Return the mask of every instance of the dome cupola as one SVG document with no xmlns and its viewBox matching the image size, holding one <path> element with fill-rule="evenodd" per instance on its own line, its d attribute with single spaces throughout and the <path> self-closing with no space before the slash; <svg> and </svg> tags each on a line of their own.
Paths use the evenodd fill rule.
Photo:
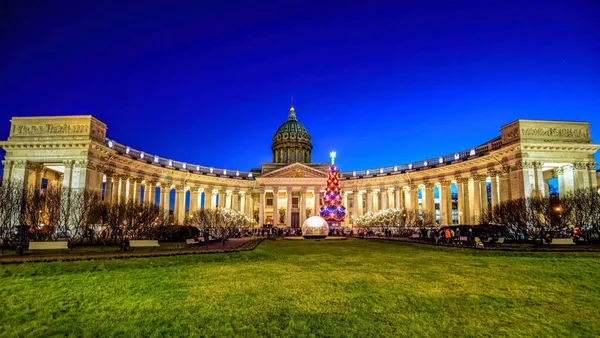
<svg viewBox="0 0 600 338">
<path fill-rule="evenodd" d="M 288 113 L 288 118 L 277 130 L 273 138 L 273 142 L 271 147 L 273 155 L 273 163 L 293 163 L 297 162 L 304 163 L 310 163 L 312 146 L 311 142 L 311 138 L 303 124 L 298 121 L 296 115 L 293 100 L 291 107 Z"/>
</svg>

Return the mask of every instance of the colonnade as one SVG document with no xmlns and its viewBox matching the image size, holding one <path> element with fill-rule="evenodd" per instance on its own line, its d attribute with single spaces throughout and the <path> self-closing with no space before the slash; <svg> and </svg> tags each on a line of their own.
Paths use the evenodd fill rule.
<svg viewBox="0 0 600 338">
<path fill-rule="evenodd" d="M 297 225 L 301 226 L 305 219 L 311 216 L 318 215 L 318 211 L 322 205 L 321 191 L 323 187 L 269 187 L 260 189 L 259 194 L 260 198 L 259 209 L 259 224 L 266 224 L 270 213 L 274 225 L 279 225 L 290 226 L 294 225 L 292 221 L 292 217 L 294 213 L 298 213 L 298 221 Z M 282 223 L 279 219 L 279 208 L 285 209 L 285 217 Z M 272 195 L 272 204 L 269 212 L 267 206 L 268 194 Z M 279 204 L 282 194 L 285 194 L 283 205 Z M 298 197 L 298 203 L 294 206 L 293 201 L 294 197 Z M 311 215 L 308 214 L 308 209 L 310 209 Z"/>
<path fill-rule="evenodd" d="M 170 212 L 171 198 L 171 191 L 175 189 L 173 214 L 175 224 L 183 224 L 186 217 L 186 202 L 189 194 L 189 215 L 192 215 L 195 211 L 219 208 L 231 209 L 242 213 L 249 217 L 253 217 L 253 208 L 254 200 L 251 189 L 246 190 L 223 186 L 188 184 L 177 182 L 135 178 L 128 177 L 124 175 L 116 175 L 106 174 L 105 179 L 104 200 L 109 202 L 122 199 L 131 200 L 137 203 L 150 203 L 156 205 L 157 201 L 159 207 L 166 212 Z M 142 195 L 141 188 L 144 187 Z"/>
<path fill-rule="evenodd" d="M 432 220 L 438 220 L 441 226 L 453 224 L 453 211 L 456 211 L 457 217 L 456 221 L 460 224 L 477 223 L 483 213 L 490 211 L 501 202 L 523 197 L 549 196 L 548 178 L 558 178 L 559 193 L 566 193 L 579 189 L 599 187 L 596 175 L 596 162 L 578 162 L 553 168 L 546 168 L 543 162 L 536 162 L 518 162 L 514 165 L 490 169 L 487 173 L 475 172 L 467 175 L 461 174 L 454 177 L 427 178 L 416 180 L 411 184 L 399 183 L 391 186 L 385 185 L 378 187 L 349 187 L 344 196 L 345 201 L 351 195 L 352 205 L 349 209 L 351 217 L 359 217 L 366 213 L 392 208 L 418 211 L 423 218 L 428 213 Z M 453 184 L 457 197 L 457 206 L 453 209 L 452 190 Z M 437 203 L 440 207 L 436 208 L 435 190 L 438 191 Z"/>
</svg>

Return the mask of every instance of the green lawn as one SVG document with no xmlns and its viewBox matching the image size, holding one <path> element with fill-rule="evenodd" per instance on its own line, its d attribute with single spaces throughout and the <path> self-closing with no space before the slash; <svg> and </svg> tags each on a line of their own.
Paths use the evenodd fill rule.
<svg viewBox="0 0 600 338">
<path fill-rule="evenodd" d="M 265 241 L 252 252 L 116 260 L 45 263 L 0 266 L 0 336 L 124 336 L 194 336 L 269 336 L 273 337 L 292 336 L 521 336 L 600 336 L 600 253 L 524 253 L 479 251 L 403 243 L 352 239 L 345 241 Z"/>
</svg>

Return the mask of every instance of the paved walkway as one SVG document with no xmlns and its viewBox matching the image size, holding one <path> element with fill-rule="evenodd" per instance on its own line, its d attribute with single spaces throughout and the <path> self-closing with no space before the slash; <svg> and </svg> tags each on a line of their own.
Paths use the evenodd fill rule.
<svg viewBox="0 0 600 338">
<path fill-rule="evenodd" d="M 50 253 L 46 252 L 23 255 L 0 256 L 0 264 L 31 262 L 66 261 L 127 258 L 168 256 L 209 253 L 217 253 L 253 250 L 262 240 L 262 238 L 250 237 L 243 238 L 234 238 L 229 240 L 224 244 L 221 242 L 213 242 L 207 245 L 195 246 L 187 248 L 175 249 L 145 249 L 134 251 L 118 252 L 74 252 Z M 253 239 L 255 243 L 250 243 Z M 247 246 L 242 246 L 247 243 Z"/>
<path fill-rule="evenodd" d="M 407 237 L 392 237 L 390 238 L 374 236 L 363 236 L 365 237 L 354 236 L 354 238 L 365 239 L 372 239 L 391 241 L 405 242 L 440 247 L 448 247 L 468 249 L 486 250 L 509 251 L 545 252 L 600 252 L 600 246 L 596 245 L 584 245 L 580 244 L 576 245 L 566 245 L 534 246 L 533 244 L 529 245 L 518 246 L 509 244 L 505 244 L 493 246 L 487 246 L 483 249 L 478 249 L 473 246 L 461 245 L 455 245 L 435 244 L 428 241 L 411 239 Z"/>
</svg>

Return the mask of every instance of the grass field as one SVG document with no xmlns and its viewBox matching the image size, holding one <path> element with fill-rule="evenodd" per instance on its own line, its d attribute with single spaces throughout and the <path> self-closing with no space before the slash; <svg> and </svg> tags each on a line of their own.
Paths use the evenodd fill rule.
<svg viewBox="0 0 600 338">
<path fill-rule="evenodd" d="M 272 336 L 521 336 L 600 336 L 600 253 L 524 253 L 479 251 L 380 241 L 351 239 L 346 241 L 266 241 L 252 252 L 116 260 L 45 263 L 0 266 L 0 336 L 88 336 L 204 336 Z"/>
</svg>

